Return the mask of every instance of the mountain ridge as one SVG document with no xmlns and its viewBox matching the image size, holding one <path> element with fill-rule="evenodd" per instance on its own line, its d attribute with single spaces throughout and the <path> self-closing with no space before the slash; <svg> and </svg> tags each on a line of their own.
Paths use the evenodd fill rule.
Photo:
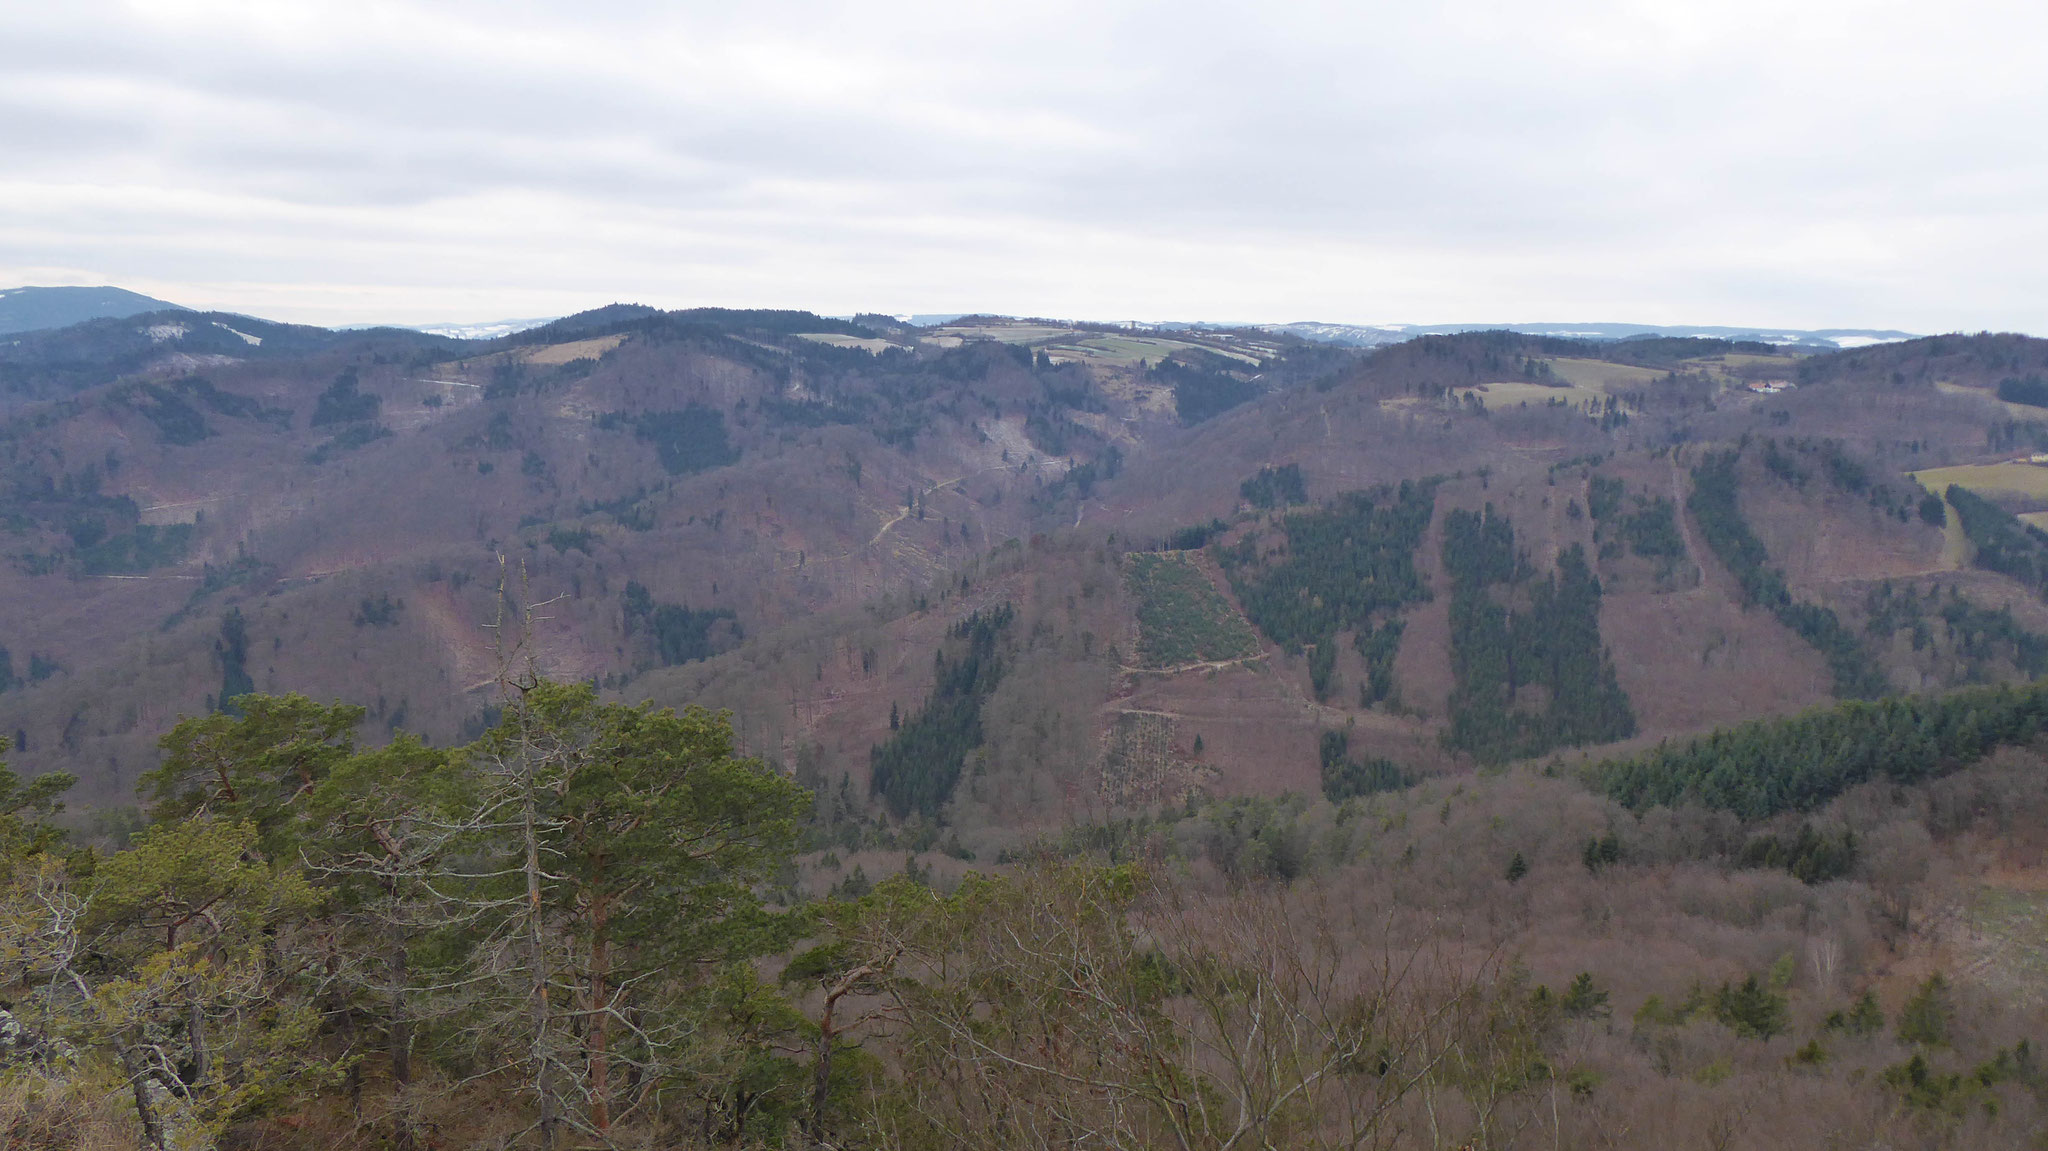
<svg viewBox="0 0 2048 1151">
<path fill-rule="evenodd" d="M 2021 337 L 1943 337 L 1833 353 L 1683 338 L 1600 342 L 1495 331 L 1423 336 L 1375 350 L 1348 349 L 1254 329 L 1155 331 L 978 316 L 918 329 L 886 317 L 613 305 L 485 343 L 394 330 L 335 332 L 210 313 L 176 313 L 161 341 L 150 318 L 95 323 L 1 347 L 0 445 L 11 509 L 0 588 L 26 607 L 0 641 L 11 653 L 0 727 L 24 735 L 31 771 L 90 758 L 92 796 L 119 803 L 166 717 L 219 706 L 231 612 L 248 648 L 237 667 L 259 688 L 379 700 L 377 722 L 449 741 L 479 721 L 495 655 L 485 636 L 502 555 L 539 598 L 566 595 L 536 652 L 544 669 L 632 698 L 732 707 L 753 750 L 861 782 L 893 709 L 916 708 L 948 629 L 972 611 L 1018 608 L 983 724 L 987 776 L 965 775 L 949 819 L 990 828 L 1026 826 L 1088 796 L 1157 794 L 1181 785 L 1232 794 L 1318 789 L 1319 738 L 1333 726 L 1353 730 L 1348 753 L 1428 774 L 1576 731 L 1626 729 L 1542 710 L 1550 680 L 1512 681 L 1480 712 L 1456 669 L 1450 517 L 1497 516 L 1529 568 L 1486 583 L 1485 598 L 1517 606 L 1597 578 L 1603 594 L 1568 611 L 1516 606 L 1528 636 L 1598 620 L 1571 651 L 1604 651 L 1643 740 L 1830 700 L 1826 659 L 1789 626 L 1750 609 L 1687 506 L 1703 451 L 1756 438 L 1740 464 L 1741 505 L 1794 596 L 1860 627 L 1873 579 L 1935 580 L 2031 634 L 2048 634 L 2048 611 L 2001 575 L 1955 566 L 1904 468 L 1972 467 L 2038 435 L 1994 394 L 2002 378 L 2048 370 L 2048 343 Z M 1313 567 L 1280 568 L 1352 495 L 1430 481 L 1428 523 L 1406 547 L 1425 598 L 1405 595 L 1311 626 L 1281 623 L 1279 588 L 1329 597 Z M 1257 650 L 1232 649 L 1174 673 L 1136 659 L 1163 609 L 1179 635 L 1259 633 Z M 1919 688 L 2006 666 L 1956 654 L 1937 628 L 1934 646 L 1882 655 L 1891 683 Z M 1164 548 L 1179 556 L 1158 580 L 1130 583 L 1131 557 Z M 1583 578 L 1558 558 L 1578 547 Z M 1193 596 L 1198 574 L 1221 599 Z"/>
<path fill-rule="evenodd" d="M 186 310 L 182 306 L 117 287 L 48 287 L 25 286 L 0 290 L 0 335 L 62 328 L 96 319 L 121 318 L 149 312 Z"/>
</svg>

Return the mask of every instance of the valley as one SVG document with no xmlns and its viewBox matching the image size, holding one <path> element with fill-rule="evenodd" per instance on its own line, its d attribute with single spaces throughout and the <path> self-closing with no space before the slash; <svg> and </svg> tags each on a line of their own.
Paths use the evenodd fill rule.
<svg viewBox="0 0 2048 1151">
<path fill-rule="evenodd" d="M 1302 912 L 1327 889 L 1390 917 L 1376 947 L 1449 946 L 1514 998 L 1587 979 L 1634 1027 L 1590 1009 L 1530 1024 L 1574 1068 L 1572 1137 L 1617 1146 L 1661 1090 L 1704 1114 L 1730 1091 L 1810 1091 L 1866 1133 L 1920 1122 L 1860 1077 L 1893 1075 L 1905 1049 L 1827 1021 L 1867 990 L 1890 1016 L 1948 971 L 1973 1060 L 2020 1041 L 2026 1019 L 1995 1020 L 1995 1003 L 2048 1004 L 2033 928 L 2044 874 L 2041 676 L 2048 665 L 2048 466 L 2048 425 L 2006 397 L 2048 369 L 2048 340 L 1953 335 L 1837 350 L 1666 336 L 1605 342 L 1502 331 L 1441 333 L 1360 349 L 1258 328 L 1163 330 L 970 315 L 925 328 L 886 317 L 614 305 L 487 341 L 385 329 L 337 333 L 196 312 L 103 319 L 1 343 L 0 720 L 15 771 L 76 776 L 62 821 L 78 841 L 115 849 L 163 810 L 147 798 L 170 732 L 237 719 L 246 692 L 358 705 L 360 754 L 462 756 L 501 737 L 536 683 L 589 692 L 588 706 L 708 707 L 803 810 L 772 897 L 788 907 L 859 907 L 882 880 L 965 899 L 986 871 L 1058 887 L 1064 866 L 1146 864 L 1235 915 Z M 1845 1061 L 1803 1079 L 1790 1073 L 1793 1034 Z M 2002 1133 L 2040 1113 L 2009 1090 Z M 1737 991 L 1793 1015 L 1750 1022 Z"/>
<path fill-rule="evenodd" d="M 259 690 L 374 700 L 387 727 L 453 740 L 490 706 L 492 602 L 499 592 L 552 602 L 529 653 L 543 673 L 662 703 L 709 702 L 746 717 L 748 746 L 786 763 L 811 754 L 860 785 L 883 698 L 910 705 L 936 622 L 1001 602 L 1018 603 L 1031 637 L 1102 684 L 1099 698 L 1038 701 L 1051 685 L 1020 676 L 996 697 L 1059 728 L 1066 747 L 1101 748 L 1137 698 L 1163 717 L 1209 715 L 1203 767 L 1223 793 L 1276 794 L 1312 781 L 1321 731 L 1349 724 L 1418 770 L 1454 770 L 1461 753 L 1440 745 L 1460 687 L 1440 526 L 1448 515 L 1492 509 L 1535 574 L 1574 548 L 1600 586 L 1596 637 L 1632 710 L 1634 729 L 1561 744 L 1578 756 L 1823 703 L 1834 696 L 1811 643 L 1765 614 L 1700 537 L 1687 499 L 1702 461 L 1733 444 L 1742 512 L 1789 591 L 1862 627 L 1864 595 L 1883 581 L 1939 582 L 1961 558 L 1916 502 L 1956 481 L 2033 513 L 2035 466 L 1979 463 L 2001 402 L 1960 372 L 1905 389 L 1876 370 L 1762 397 L 1745 385 L 1928 344 L 1818 355 L 1669 338 L 1602 345 L 1501 333 L 1434 336 L 1365 354 L 1263 333 L 1141 334 L 974 316 L 925 331 L 873 316 L 852 324 L 792 313 L 663 313 L 615 307 L 479 346 L 393 331 L 298 337 L 328 344 L 278 360 L 197 359 L 178 345 L 218 326 L 199 316 L 137 373 L 131 332 L 163 325 L 112 320 L 100 351 L 78 330 L 44 337 L 83 344 L 117 379 L 33 400 L 81 367 L 14 352 L 6 453 L 14 493 L 6 593 L 25 608 L 0 643 L 44 672 L 0 697 L 0 726 L 20 733 L 24 767 L 78 763 L 95 802 L 123 803 L 168 718 L 219 704 L 221 619 L 237 612 L 253 640 L 247 674 Z M 1402 481 L 1430 484 L 1408 557 L 1299 556 L 1310 508 Z M 1290 554 L 1272 596 L 1320 600 L 1393 561 L 1415 564 L 1414 589 L 1360 615 L 1296 624 L 1246 601 L 1257 569 Z M 1220 657 L 1189 649 L 1178 673 L 1135 658 L 1197 609 L 1234 637 Z M 1961 570 L 1948 585 L 2032 628 L 2048 629 L 2040 608 L 1989 572 Z M 1997 672 L 1917 652 L 1884 672 L 1889 690 L 1924 690 Z M 1206 573 L 1211 599 L 1142 607 L 1144 570 Z M 629 584 L 704 637 L 669 646 L 621 606 Z M 1053 825 L 1075 814 L 1064 799 L 1044 798 L 997 817 L 1011 829 Z M 1102 753 L 1086 753 L 1059 794 L 1091 793 Z M 1276 495 L 1250 482 L 1279 466 L 1294 486 Z M 1380 634 L 1377 682 L 1362 652 Z"/>
</svg>

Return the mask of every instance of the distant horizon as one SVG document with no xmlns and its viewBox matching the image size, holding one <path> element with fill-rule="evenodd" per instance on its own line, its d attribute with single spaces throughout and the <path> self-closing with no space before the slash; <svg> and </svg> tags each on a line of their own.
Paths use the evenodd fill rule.
<svg viewBox="0 0 2048 1151">
<path fill-rule="evenodd" d="M 1573 333 L 1568 329 L 1639 328 L 1678 336 L 1683 329 L 1712 339 L 1755 334 L 1877 336 L 1899 339 L 1997 329 L 1954 329 L 1949 332 L 1921 332 L 1871 325 L 1835 325 L 1811 328 L 1787 324 L 1661 323 L 1627 320 L 1438 321 L 1338 320 L 1323 318 L 1260 320 L 1195 316 L 1143 319 L 1126 316 L 1090 316 L 1082 313 L 1006 312 L 988 309 L 892 311 L 876 308 L 831 312 L 780 305 L 686 304 L 671 308 L 623 297 L 548 315 L 503 316 L 486 319 L 341 320 L 330 322 L 281 314 L 277 309 L 195 304 L 117 283 L 46 284 L 0 286 L 0 298 L 18 291 L 37 289 L 109 290 L 142 295 L 184 310 L 230 313 L 278 323 L 293 323 L 342 330 L 390 327 L 424 331 L 498 328 L 506 335 L 607 306 L 638 304 L 669 312 L 699 308 L 762 308 L 805 311 L 824 317 L 848 318 L 863 314 L 882 315 L 922 326 L 936 326 L 964 316 L 982 315 L 1016 319 L 1040 318 L 1087 323 L 1135 323 L 1148 326 L 1203 325 L 1222 327 L 1271 328 L 1323 326 L 1419 335 L 1441 330 L 1554 329 L 1553 335 L 1593 339 L 1616 338 L 1591 332 Z"/>
</svg>

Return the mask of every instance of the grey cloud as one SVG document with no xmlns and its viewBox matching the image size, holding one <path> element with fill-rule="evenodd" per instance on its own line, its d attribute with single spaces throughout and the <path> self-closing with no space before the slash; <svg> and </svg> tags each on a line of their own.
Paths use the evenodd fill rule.
<svg viewBox="0 0 2048 1151">
<path fill-rule="evenodd" d="M 1081 311 L 1120 291 L 1116 313 L 1380 320 L 1535 314 L 1653 320 L 2039 327 L 2048 273 L 2014 266 L 2015 247 L 2040 239 L 2048 168 L 2028 143 L 2048 104 L 2037 69 L 2044 17 L 2021 5 L 1964 2 L 1935 18 L 1907 5 L 1612 2 L 1091 6 L 576 4 L 192 5 L 181 11 L 0 1 L 0 37 L 20 63 L 0 79 L 1 280 L 33 270 L 201 292 L 261 312 L 264 290 L 291 301 L 343 298 L 445 320 L 434 290 L 519 301 L 575 289 L 663 302 L 711 302 L 722 287 L 793 305 Z M 48 206 L 77 184 L 97 190 L 107 221 Z M 439 271 L 425 276 L 405 256 L 425 243 Z"/>
</svg>

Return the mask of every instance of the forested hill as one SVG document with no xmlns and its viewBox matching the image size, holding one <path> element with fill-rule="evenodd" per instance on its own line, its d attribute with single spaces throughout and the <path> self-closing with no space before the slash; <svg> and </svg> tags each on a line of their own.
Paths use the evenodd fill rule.
<svg viewBox="0 0 2048 1151">
<path fill-rule="evenodd" d="M 100 318 L 118 318 L 156 311 L 179 310 L 177 305 L 117 287 L 24 287 L 0 290 L 0 335 L 61 328 Z"/>
<path fill-rule="evenodd" d="M 1605 344 L 1486 331 L 1352 351 L 1252 329 L 1172 331 L 980 316 L 922 329 L 886 317 L 619 304 L 494 341 L 311 329 L 188 311 L 101 321 L 0 343 L 0 521 L 1 951 L 16 958 L 0 1060 L 0 1122 L 35 1146 L 1088 1146 L 1377 1145 L 1600 1146 L 1648 1129 L 1734 1144 L 2008 1146 L 2041 1128 L 2048 825 L 2048 466 L 2048 344 L 2014 336 L 1944 337 L 1837 354 L 1692 338 Z"/>
<path fill-rule="evenodd" d="M 213 711 L 247 688 L 364 700 L 376 729 L 455 741 L 489 724 L 497 594 L 551 603 L 534 649 L 544 669 L 624 698 L 732 706 L 748 748 L 846 782 L 863 809 L 1006 828 L 1035 825 L 1090 797 L 1319 790 L 1326 733 L 1346 731 L 1349 761 L 1386 760 L 1404 778 L 1630 740 L 1654 740 L 1828 701 L 2029 675 L 2048 617 L 1992 526 L 1952 539 L 1949 504 L 1906 474 L 1976 463 L 2035 443 L 2029 408 L 1997 394 L 2038 345 L 2021 337 L 1950 337 L 1813 357 L 1730 340 L 1658 338 L 1604 344 L 1501 332 L 1435 335 L 1365 353 L 1252 330 L 1161 331 L 972 316 L 938 328 L 768 310 L 660 310 L 621 303 L 490 342 L 389 330 L 336 333 L 208 313 L 157 313 L 24 336 L 0 348 L 13 406 L 4 428 L 8 591 L 25 609 L 0 631 L 0 719 L 27 770 L 76 769 L 83 797 L 122 805 L 175 716 Z M 1017 615 L 974 688 L 975 721 L 934 743 L 956 767 L 892 769 L 895 777 L 954 781 L 908 801 L 868 777 L 946 695 L 934 669 L 960 619 L 1009 604 Z M 1964 525 L 2030 509 L 2024 496 L 1960 485 L 1954 513 Z M 1513 563 L 1468 576 L 1467 522 L 1493 525 Z"/>
</svg>

